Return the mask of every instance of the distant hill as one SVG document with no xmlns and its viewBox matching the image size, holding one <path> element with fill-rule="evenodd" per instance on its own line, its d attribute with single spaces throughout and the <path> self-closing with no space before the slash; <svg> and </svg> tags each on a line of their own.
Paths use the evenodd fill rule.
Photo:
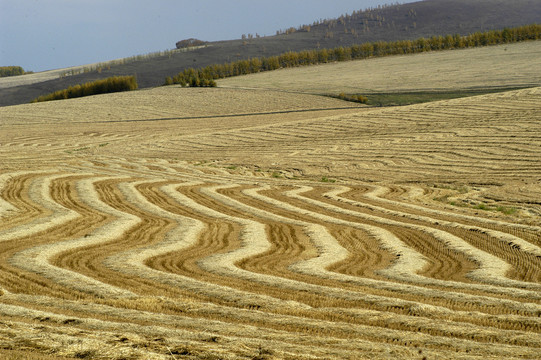
<svg viewBox="0 0 541 360">
<path fill-rule="evenodd" d="M 541 0 L 427 0 L 413 3 L 380 7 L 373 9 L 355 11 L 335 19 L 319 21 L 296 28 L 278 30 L 275 36 L 259 37 L 254 34 L 246 34 L 241 39 L 206 43 L 205 47 L 196 48 L 186 52 L 175 52 L 165 55 L 135 61 L 77 75 L 26 85 L 0 89 L 0 106 L 25 103 L 41 95 L 66 88 L 72 85 L 112 76 L 131 75 L 136 74 L 140 88 L 152 87 L 163 84 L 165 77 L 173 75 L 187 67 L 198 67 L 254 57 L 276 55 L 284 52 L 320 48 L 331 48 L 381 40 L 385 41 L 429 37 L 434 35 L 459 34 L 464 35 L 475 32 L 536 23 L 541 23 Z"/>
</svg>

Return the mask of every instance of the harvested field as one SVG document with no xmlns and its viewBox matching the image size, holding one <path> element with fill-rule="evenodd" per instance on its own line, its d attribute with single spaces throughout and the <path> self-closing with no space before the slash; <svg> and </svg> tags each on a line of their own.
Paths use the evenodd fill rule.
<svg viewBox="0 0 541 360">
<path fill-rule="evenodd" d="M 318 94 L 359 93 L 364 94 L 388 92 L 467 90 L 483 88 L 503 88 L 537 86 L 541 86 L 541 63 L 538 56 L 541 51 L 541 41 L 528 42 L 477 48 L 368 59 L 349 62 L 333 63 L 315 66 L 285 69 L 273 72 L 266 72 L 218 80 L 219 87 L 241 88 L 272 89 Z"/>
<path fill-rule="evenodd" d="M 37 358 L 140 359 L 307 359 L 486 358 L 533 359 L 541 352 L 541 87 L 403 107 L 369 108 L 324 97 L 280 92 L 170 87 L 80 99 L 0 108 L 0 347 L 7 357 Z"/>
<path fill-rule="evenodd" d="M 271 115 L 276 113 L 303 112 L 318 110 L 334 110 L 358 108 L 356 104 L 318 96 L 302 95 L 285 96 L 278 91 L 268 91 L 230 90 L 215 88 L 208 89 L 200 88 L 182 88 L 178 86 L 171 86 L 139 91 L 100 95 L 59 102 L 20 105 L 0 108 L 2 119 L 2 125 L 33 125 L 39 124 L 74 125 L 116 122 L 170 120 L 181 120 L 206 119 L 205 126 L 209 121 L 229 123 L 218 119 L 222 117 L 260 115 Z M 251 118 L 249 124 L 254 125 Z M 226 125 L 219 128 L 228 128 Z"/>
</svg>

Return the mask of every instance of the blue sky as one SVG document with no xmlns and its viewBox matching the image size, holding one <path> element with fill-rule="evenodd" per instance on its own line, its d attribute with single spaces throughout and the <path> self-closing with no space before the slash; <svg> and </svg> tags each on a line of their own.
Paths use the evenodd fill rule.
<svg viewBox="0 0 541 360">
<path fill-rule="evenodd" d="M 192 37 L 208 41 L 240 38 L 242 34 L 273 35 L 277 30 L 310 23 L 321 18 L 333 18 L 353 11 L 397 1 L 383 0 L 282 0 L 265 1 L 253 0 L 40 0 L 0 0 L 0 66 L 16 65 L 21 66 L 26 70 L 39 71 L 92 63 L 174 48 L 176 41 Z"/>
</svg>

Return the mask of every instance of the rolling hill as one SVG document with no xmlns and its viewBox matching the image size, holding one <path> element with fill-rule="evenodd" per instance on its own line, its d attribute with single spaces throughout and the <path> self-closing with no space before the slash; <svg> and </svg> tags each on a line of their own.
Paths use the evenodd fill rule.
<svg viewBox="0 0 541 360">
<path fill-rule="evenodd" d="M 209 43 L 206 47 L 149 58 L 112 66 L 102 66 L 99 71 L 90 71 L 82 74 L 60 78 L 48 78 L 39 73 L 27 76 L 26 85 L 18 85 L 12 80 L 0 79 L 0 106 L 25 103 L 41 95 L 65 88 L 72 85 L 111 76 L 130 75 L 137 74 L 138 82 L 141 88 L 157 86 L 163 84 L 165 77 L 173 75 L 188 67 L 197 67 L 255 57 L 275 55 L 288 51 L 297 51 L 306 49 L 327 48 L 383 40 L 415 39 L 421 37 L 450 34 L 468 34 L 474 32 L 541 22 L 541 4 L 534 0 L 507 1 L 503 0 L 483 0 L 474 2 L 463 0 L 429 0 L 355 12 L 337 19 L 318 21 L 308 26 L 282 30 L 276 36 L 258 37 Z M 1 84 L 9 81 L 13 82 L 8 86 Z"/>
<path fill-rule="evenodd" d="M 537 60 L 541 50 L 541 41 L 528 42 L 488 47 L 448 51 L 413 54 L 325 64 L 296 68 L 291 68 L 227 78 L 218 80 L 218 86 L 222 87 L 276 90 L 326 95 L 335 95 L 341 92 L 365 94 L 415 91 L 420 92 L 439 92 L 463 90 L 533 87 L 541 86 L 541 63 Z"/>
<path fill-rule="evenodd" d="M 541 82 L 538 57 L 541 40 L 514 44 L 352 61 L 276 71 L 220 80 L 217 88 L 184 88 L 174 85 L 57 101 L 0 107 L 0 357 L 8 360 L 131 359 L 249 360 L 398 359 L 535 359 L 541 350 Z M 397 107 L 369 107 L 324 96 L 329 93 L 458 92 L 500 88 L 501 92 Z M 89 78 L 131 66 L 145 68 L 159 57 L 86 74 Z M 285 39 L 322 33 L 329 24 L 322 22 L 309 31 L 277 35 Z M 2 88 L 5 92 L 52 86 L 56 80 L 32 83 L 25 77 L 27 86 Z M 411 4 L 421 20 L 423 6 L 450 3 L 430 1 Z M 192 56 L 215 45 L 178 55 Z M 510 5 L 493 0 L 469 8 L 490 4 Z M 402 7 L 389 7 L 377 11 L 399 11 Z M 79 76 L 62 78 L 66 83 Z M 442 24 L 446 15 L 437 13 Z"/>
<path fill-rule="evenodd" d="M 541 348 L 541 168 L 540 87 L 399 107 L 373 108 L 316 95 L 280 90 L 229 88 L 185 88 L 170 86 L 138 91 L 0 108 L 0 355 L 6 358 L 146 359 L 303 359 L 536 358 Z M 411 61 L 429 67 L 444 61 L 455 70 L 455 86 L 528 79 L 530 68 L 518 65 L 539 42 L 530 42 L 504 51 L 506 45 L 436 54 L 419 54 Z M 334 66 L 341 65 L 339 72 L 356 74 L 358 62 L 321 66 L 312 88 L 323 82 L 338 87 Z M 487 62 L 478 61 L 467 68 L 460 66 L 465 56 L 502 62 L 490 79 L 482 78 Z M 375 66 L 370 75 L 374 84 L 387 75 L 387 67 Z M 423 78 L 425 67 L 412 65 L 410 78 Z M 392 57 L 386 65 L 398 69 L 404 65 L 404 57 Z M 437 88 L 438 78 L 425 77 L 425 88 Z M 307 69 L 287 70 L 290 78 Z M 264 75 L 282 76 L 283 70 Z M 260 81 L 272 85 L 271 77 Z"/>
</svg>

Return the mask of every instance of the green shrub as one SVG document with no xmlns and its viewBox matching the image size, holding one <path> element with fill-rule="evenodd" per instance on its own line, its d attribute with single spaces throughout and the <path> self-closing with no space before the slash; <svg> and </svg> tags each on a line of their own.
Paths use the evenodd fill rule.
<svg viewBox="0 0 541 360">
<path fill-rule="evenodd" d="M 2 66 L 4 67 L 0 67 L 0 77 L 5 77 L 22 75 L 26 73 L 22 67 L 18 66 Z"/>
<path fill-rule="evenodd" d="M 117 92 L 134 90 L 138 88 L 137 82 L 135 76 L 119 76 L 117 77 L 113 77 L 77 85 L 45 95 L 39 97 L 31 101 L 34 102 L 38 102 L 56 100 L 74 98 L 100 94 Z"/>
<path fill-rule="evenodd" d="M 321 182 L 334 183 L 337 181 L 333 179 L 329 179 L 328 177 L 323 176 L 321 179 Z"/>
<path fill-rule="evenodd" d="M 473 208 L 481 210 L 488 211 L 490 210 L 488 206 L 486 204 L 482 203 L 481 203 L 477 205 Z"/>
<path fill-rule="evenodd" d="M 332 96 L 330 97 L 334 97 L 347 101 L 356 102 L 365 104 L 368 102 L 368 98 L 362 95 L 350 95 L 346 94 L 343 92 L 336 96 Z"/>
</svg>

